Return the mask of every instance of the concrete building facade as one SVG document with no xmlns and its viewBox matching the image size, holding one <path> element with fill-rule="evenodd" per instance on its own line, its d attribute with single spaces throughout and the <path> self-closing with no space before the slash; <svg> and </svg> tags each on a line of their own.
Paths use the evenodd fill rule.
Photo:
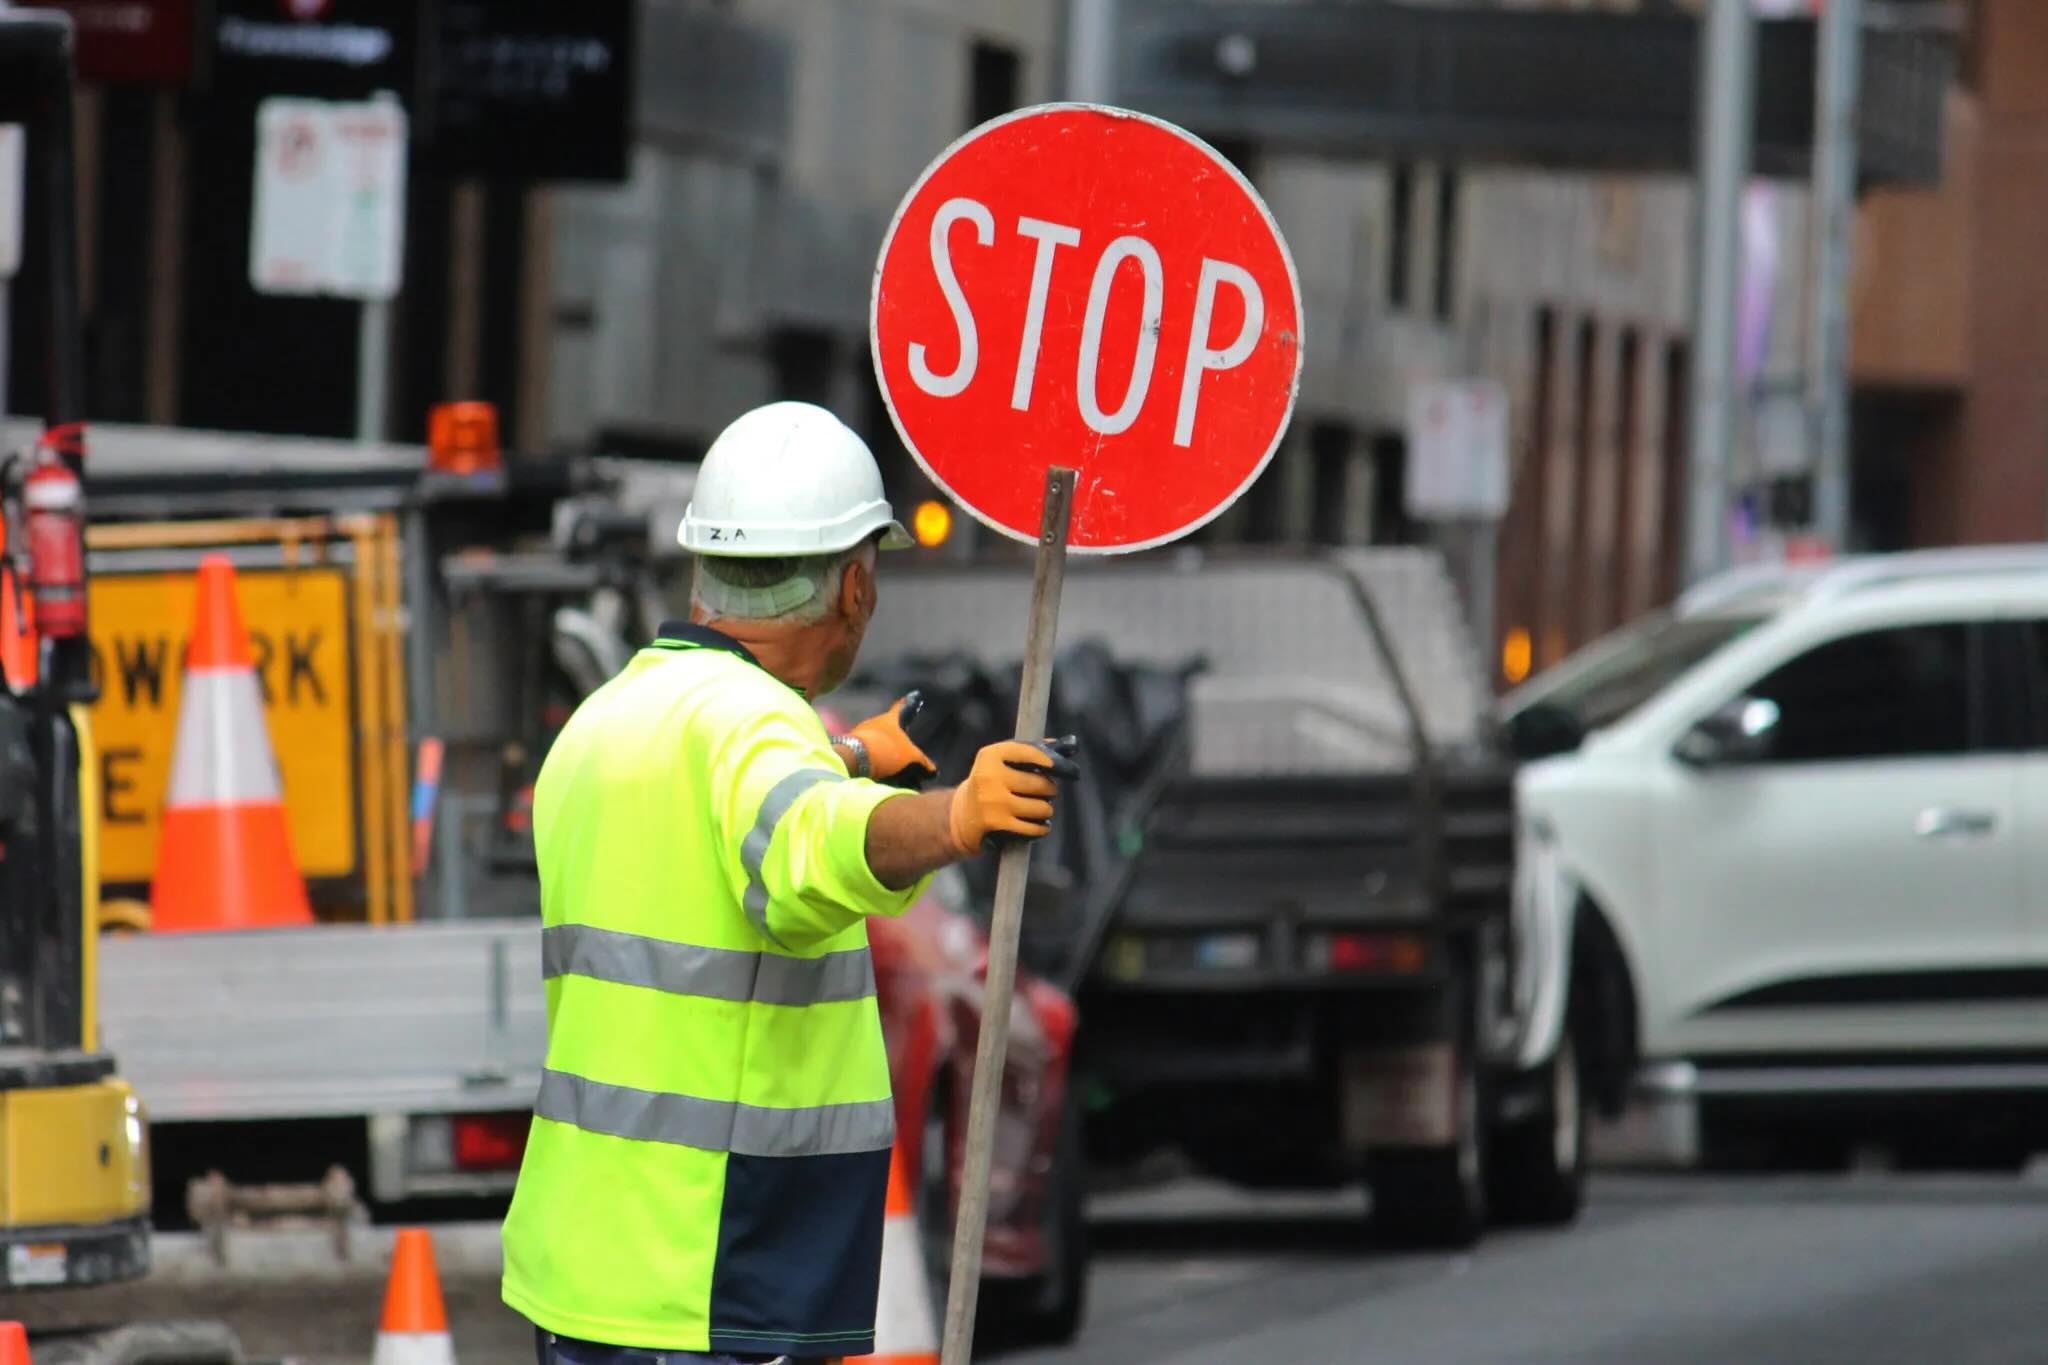
<svg viewBox="0 0 2048 1365">
<path fill-rule="evenodd" d="M 1211 542 L 1353 543 L 1421 538 L 1402 506 L 1407 395 L 1426 380 L 1490 374 L 1514 394 L 1516 504 L 1502 532 L 1499 629 L 1532 631 L 1539 662 L 1667 598 L 1672 590 L 1691 199 L 1684 181 L 1563 176 L 1424 163 L 1339 161 L 1224 144 L 1263 192 L 1294 251 L 1307 313 L 1305 374 L 1295 425 L 1264 480 L 1204 534 Z M 665 113 L 661 60 L 663 24 L 705 7 L 690 0 L 648 0 L 641 137 L 629 186 L 555 193 L 547 430 L 553 443 L 698 447 L 734 413 L 772 396 L 801 396 L 833 405 L 878 446 L 899 495 L 930 492 L 898 447 L 875 395 L 865 336 L 868 272 L 891 208 L 926 162 L 965 128 L 1006 108 L 1060 95 L 1064 6 L 1047 0 L 951 5 L 914 0 L 748 0 L 716 9 L 783 56 L 786 84 L 756 80 L 746 116 L 721 128 Z M 1757 240 L 1780 257 L 1762 296 L 1770 319 L 1758 383 L 1784 381 L 1797 350 L 1793 328 L 1803 197 L 1796 187 L 1757 192 Z"/>
<path fill-rule="evenodd" d="M 931 491 L 893 439 L 868 363 L 865 310 L 872 261 L 895 202 L 939 149 L 986 117 L 1063 94 L 1065 0 L 634 0 L 633 150 L 622 186 L 492 184 L 414 171 L 406 292 L 399 302 L 393 434 L 417 435 L 429 402 L 480 395 L 501 402 L 522 452 L 596 448 L 690 459 L 733 414 L 770 397 L 804 397 L 832 405 L 875 442 L 899 498 Z M 1407 395 L 1428 379 L 1491 375 L 1512 394 L 1512 505 L 1500 531 L 1492 648 L 1514 634 L 1535 666 L 1669 598 L 1677 586 L 1692 228 L 1691 188 L 1682 177 L 1572 175 L 1445 162 L 1334 160 L 1218 140 L 1261 189 L 1292 245 L 1305 296 L 1307 366 L 1294 428 L 1264 480 L 1202 535 L 1211 542 L 1348 543 L 1426 539 L 1403 508 Z M 1854 280 L 1854 544 L 1863 548 L 2042 538 L 2048 524 L 2048 4 L 2041 0 L 1925 0 L 1956 19 L 1962 53 L 1939 189 L 1866 195 L 1859 219 Z M 122 88 L 84 91 L 85 281 L 97 409 L 106 418 L 341 434 L 352 416 L 354 311 L 344 302 L 245 299 L 247 153 L 210 140 L 251 117 L 216 91 Z M 1796 406 L 1806 223 L 1802 185 L 1759 184 L 1745 206 L 1744 374 L 1752 397 L 1732 463 L 1752 498 L 1738 537 L 1746 555 L 1771 553 L 1767 513 L 1796 514 L 1800 437 Z M 385 0 L 336 0 L 341 18 L 403 10 Z"/>
</svg>

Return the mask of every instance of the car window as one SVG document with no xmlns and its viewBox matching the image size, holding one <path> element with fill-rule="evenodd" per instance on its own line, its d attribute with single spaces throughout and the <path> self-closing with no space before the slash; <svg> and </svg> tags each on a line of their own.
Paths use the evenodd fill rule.
<svg viewBox="0 0 2048 1365">
<path fill-rule="evenodd" d="M 2048 748 L 2048 620 L 2035 620 L 2016 623 L 2020 628 L 2026 659 L 2026 671 L 2020 686 L 2024 688 L 2030 714 L 2024 747 L 2036 749 Z"/>
<path fill-rule="evenodd" d="M 1750 696 L 1775 703 L 1778 713 L 1769 762 L 1810 763 L 1942 755 L 1970 750 L 1970 628 L 1962 623 L 1888 629 L 1845 637 L 1820 646 L 1779 668 L 1748 691 Z"/>
<path fill-rule="evenodd" d="M 1601 656 L 1586 660 L 1578 674 L 1548 690 L 1536 689 L 1535 699 L 1570 712 L 1586 730 L 1603 728 L 1618 722 L 1703 660 L 1762 621 L 1763 616 L 1742 614 L 1658 619 L 1594 646 Z"/>
</svg>

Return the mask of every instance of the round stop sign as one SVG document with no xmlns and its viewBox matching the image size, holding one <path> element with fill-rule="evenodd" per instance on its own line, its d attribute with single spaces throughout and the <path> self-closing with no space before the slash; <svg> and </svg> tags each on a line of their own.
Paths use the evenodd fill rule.
<svg viewBox="0 0 2048 1365">
<path fill-rule="evenodd" d="M 930 477 L 978 518 L 1005 535 L 1036 541 L 1048 467 L 1077 468 L 1069 545 L 1077 552 L 1115 553 L 1152 547 L 1185 535 L 1223 511 L 1264 469 L 1288 424 L 1301 366 L 1301 303 L 1291 256 L 1265 205 L 1232 165 L 1193 135 L 1153 118 L 1097 106 L 1049 104 L 1007 115 L 971 131 L 930 166 L 902 202 L 881 248 L 870 307 L 875 371 L 898 431 Z"/>
</svg>

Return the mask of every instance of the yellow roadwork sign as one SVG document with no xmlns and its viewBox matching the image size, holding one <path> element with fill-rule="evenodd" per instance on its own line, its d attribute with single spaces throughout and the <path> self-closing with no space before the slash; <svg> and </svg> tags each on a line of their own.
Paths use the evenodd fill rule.
<svg viewBox="0 0 2048 1365">
<path fill-rule="evenodd" d="M 247 627 L 283 785 L 295 855 L 308 878 L 352 876 L 357 865 L 351 646 L 347 575 L 336 567 L 243 571 L 238 572 L 238 602 Z M 99 753 L 102 880 L 109 884 L 147 883 L 154 873 L 162 807 L 177 723 L 183 655 L 194 609 L 195 581 L 191 572 L 112 573 L 96 573 L 89 588 L 92 640 L 101 695 L 92 712 Z"/>
</svg>

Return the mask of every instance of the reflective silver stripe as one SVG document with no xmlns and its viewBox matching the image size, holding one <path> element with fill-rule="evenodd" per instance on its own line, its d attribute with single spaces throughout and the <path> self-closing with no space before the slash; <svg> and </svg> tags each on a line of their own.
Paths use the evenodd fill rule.
<svg viewBox="0 0 2048 1365">
<path fill-rule="evenodd" d="M 793 1108 L 770 1108 L 606 1084 L 549 1069 L 543 1075 L 534 1109 L 537 1116 L 596 1133 L 747 1156 L 798 1157 L 888 1150 L 894 1141 L 894 1101 L 883 1100 Z"/>
<path fill-rule="evenodd" d="M 743 839 L 740 858 L 750 880 L 742 899 L 744 909 L 759 931 L 772 942 L 782 943 L 767 924 L 769 896 L 763 877 L 763 865 L 776 828 L 796 801 L 818 783 L 845 781 L 845 774 L 822 769 L 803 769 L 792 773 L 777 782 L 762 802 L 754 828 Z"/>
<path fill-rule="evenodd" d="M 573 975 L 671 993 L 729 1001 L 798 1006 L 865 999 L 876 993 L 870 953 L 865 947 L 808 958 L 691 945 L 583 925 L 555 925 L 542 930 L 542 969 L 544 979 Z"/>
<path fill-rule="evenodd" d="M 253 718 L 260 727 L 265 712 L 257 679 L 253 671 L 205 668 L 185 673 L 166 806 L 273 803 L 282 800 L 280 779 L 272 757 L 268 734 L 259 729 L 260 743 L 242 728 Z"/>
</svg>

